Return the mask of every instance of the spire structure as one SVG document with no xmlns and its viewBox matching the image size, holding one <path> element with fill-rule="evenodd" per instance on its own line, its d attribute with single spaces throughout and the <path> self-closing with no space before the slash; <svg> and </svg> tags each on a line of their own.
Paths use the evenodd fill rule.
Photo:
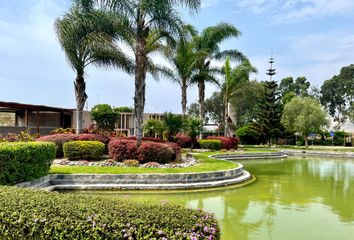
<svg viewBox="0 0 354 240">
<path fill-rule="evenodd" d="M 273 64 L 275 61 L 275 59 L 273 57 L 272 55 L 268 62 L 270 63 L 270 68 L 268 69 L 267 70 L 266 74 L 270 76 L 270 81 L 272 81 L 272 76 L 276 74 L 276 70 L 277 69 L 273 68 Z"/>
</svg>

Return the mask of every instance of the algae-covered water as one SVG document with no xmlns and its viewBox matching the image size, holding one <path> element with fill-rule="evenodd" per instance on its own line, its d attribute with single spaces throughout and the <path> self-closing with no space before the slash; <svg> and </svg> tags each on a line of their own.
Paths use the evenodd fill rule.
<svg viewBox="0 0 354 240">
<path fill-rule="evenodd" d="M 181 192 L 85 192 L 91 194 L 110 195 L 114 197 L 122 197 L 134 200 L 159 202 L 163 200 L 181 205 L 213 212 L 219 221 L 222 229 L 222 239 L 233 240 L 243 239 L 262 240 L 273 239 L 320 240 L 330 239 L 332 240 L 354 240 L 354 160 L 346 159 L 324 159 L 302 158 L 290 159 L 272 160 L 243 161 L 244 168 L 257 177 L 257 181 L 241 188 L 223 188 L 209 191 Z"/>
</svg>

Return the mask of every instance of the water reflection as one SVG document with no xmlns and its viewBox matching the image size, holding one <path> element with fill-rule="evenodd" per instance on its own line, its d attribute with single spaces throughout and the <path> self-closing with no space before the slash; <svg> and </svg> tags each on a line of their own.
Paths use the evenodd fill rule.
<svg viewBox="0 0 354 240">
<path fill-rule="evenodd" d="M 113 196 L 121 197 L 123 195 L 134 200 L 142 200 L 159 202 L 161 199 L 193 208 L 200 208 L 215 213 L 222 227 L 223 239 L 351 239 L 354 235 L 354 160 L 312 159 L 300 158 L 296 159 L 256 161 L 243 161 L 244 167 L 257 177 L 257 182 L 243 188 L 233 189 L 224 189 L 202 192 L 154 193 L 120 193 L 114 192 Z"/>
</svg>

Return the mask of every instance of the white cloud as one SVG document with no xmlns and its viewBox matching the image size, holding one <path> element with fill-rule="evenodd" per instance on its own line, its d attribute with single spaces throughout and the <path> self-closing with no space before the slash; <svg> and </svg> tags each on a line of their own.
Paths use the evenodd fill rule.
<svg viewBox="0 0 354 240">
<path fill-rule="evenodd" d="M 302 76 L 306 76 L 311 83 L 320 87 L 324 81 L 339 73 L 340 69 L 343 67 L 353 63 L 354 47 L 354 34 L 349 30 L 337 30 L 335 31 L 331 31 L 319 33 L 311 33 L 299 36 L 288 37 L 284 43 L 289 46 L 286 53 L 279 54 L 275 53 L 275 67 L 277 70 L 277 75 L 275 75 L 275 79 L 280 80 L 285 77 L 290 76 L 295 77 Z M 254 56 L 250 56 L 251 62 L 258 68 L 259 72 L 257 76 L 257 80 L 264 80 L 269 78 L 265 75 L 265 71 L 269 66 L 268 62 L 269 56 L 259 55 Z"/>
<path fill-rule="evenodd" d="M 328 17 L 336 15 L 345 16 L 353 16 L 354 6 L 354 0 L 251 0 L 242 0 L 235 3 L 238 8 L 237 10 L 240 11 L 246 9 L 251 12 L 258 15 L 261 14 L 269 16 L 271 24 L 275 24 L 299 22 L 305 21 L 309 19 L 315 18 L 319 18 Z"/>
</svg>

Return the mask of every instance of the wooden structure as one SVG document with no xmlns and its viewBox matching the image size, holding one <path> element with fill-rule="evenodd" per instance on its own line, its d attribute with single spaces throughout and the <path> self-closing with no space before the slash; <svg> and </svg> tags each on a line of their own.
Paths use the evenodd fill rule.
<svg viewBox="0 0 354 240">
<path fill-rule="evenodd" d="M 18 133 L 27 129 L 30 129 L 32 133 L 37 133 L 37 135 L 43 135 L 48 134 L 52 130 L 58 128 L 71 128 L 73 119 L 73 109 L 68 109 L 39 105 L 23 104 L 21 103 L 0 101 L 0 134 L 5 135 L 8 133 Z"/>
</svg>

